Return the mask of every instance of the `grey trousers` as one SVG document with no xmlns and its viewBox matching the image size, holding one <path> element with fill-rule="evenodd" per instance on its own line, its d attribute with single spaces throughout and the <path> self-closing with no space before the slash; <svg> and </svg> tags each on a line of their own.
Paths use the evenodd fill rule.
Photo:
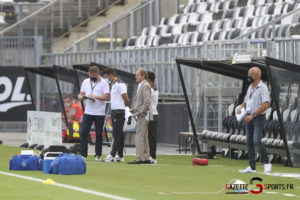
<svg viewBox="0 0 300 200">
<path fill-rule="evenodd" d="M 149 160 L 149 151 L 148 132 L 148 121 L 144 118 L 146 117 L 137 117 L 137 123 L 135 139 L 136 151 L 136 161 L 144 161 Z"/>
</svg>

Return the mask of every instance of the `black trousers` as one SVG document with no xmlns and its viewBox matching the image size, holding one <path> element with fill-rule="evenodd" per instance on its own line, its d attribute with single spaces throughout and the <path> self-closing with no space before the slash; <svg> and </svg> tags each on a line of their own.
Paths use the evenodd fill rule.
<svg viewBox="0 0 300 200">
<path fill-rule="evenodd" d="M 80 140 L 81 150 L 81 154 L 83 157 L 87 157 L 88 145 L 88 137 L 90 133 L 90 129 L 92 125 L 93 122 L 95 122 L 96 137 L 95 154 L 97 156 L 101 156 L 102 154 L 102 138 L 103 128 L 105 116 L 100 116 L 84 114 L 82 122 L 80 129 Z"/>
<path fill-rule="evenodd" d="M 113 110 L 111 111 L 111 115 L 113 131 L 113 142 L 111 151 L 110 155 L 111 154 L 114 158 L 117 152 L 120 157 L 123 157 L 124 141 L 124 137 L 123 128 L 125 120 L 125 110 L 119 109 L 117 110 Z"/>
<path fill-rule="evenodd" d="M 153 120 L 150 120 L 148 124 L 148 138 L 149 142 L 150 156 L 154 159 L 156 159 L 156 151 L 157 143 L 158 127 L 158 115 L 153 115 Z"/>
</svg>

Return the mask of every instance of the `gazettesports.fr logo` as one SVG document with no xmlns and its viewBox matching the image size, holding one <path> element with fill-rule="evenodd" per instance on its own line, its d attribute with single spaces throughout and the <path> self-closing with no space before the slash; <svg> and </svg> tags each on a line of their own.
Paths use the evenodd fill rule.
<svg viewBox="0 0 300 200">
<path fill-rule="evenodd" d="M 292 190 L 294 189 L 294 185 L 292 184 L 261 184 L 263 180 L 262 178 L 258 177 L 254 177 L 250 179 L 250 185 L 245 183 L 241 181 L 236 181 L 235 183 L 231 184 L 226 184 L 225 187 L 225 193 L 228 194 L 249 194 L 249 192 L 253 194 L 259 194 L 263 192 L 264 190 L 266 191 L 270 191 L 270 190 L 274 191 L 279 190 Z M 251 186 L 256 183 L 257 183 L 253 189 Z"/>
</svg>

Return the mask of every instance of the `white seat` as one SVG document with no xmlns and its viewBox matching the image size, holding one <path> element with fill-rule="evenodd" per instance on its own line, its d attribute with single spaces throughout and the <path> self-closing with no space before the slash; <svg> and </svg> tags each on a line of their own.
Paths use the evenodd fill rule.
<svg viewBox="0 0 300 200">
<path fill-rule="evenodd" d="M 253 5 L 249 5 L 246 10 L 246 15 L 244 16 L 249 17 L 253 17 L 254 15 L 255 6 Z"/>
<path fill-rule="evenodd" d="M 187 4 L 185 7 L 183 12 L 184 14 L 191 13 L 191 10 L 193 6 L 193 4 Z"/>
<path fill-rule="evenodd" d="M 256 0 L 256 4 L 254 5 L 258 6 L 263 5 L 265 4 L 265 0 Z"/>
<path fill-rule="evenodd" d="M 181 16 L 178 14 L 176 14 L 174 15 L 169 18 L 168 25 L 174 25 L 176 21 L 177 18 Z"/>
<path fill-rule="evenodd" d="M 149 47 L 153 46 L 153 41 L 155 37 L 156 36 L 148 36 L 145 42 L 145 47 Z"/>
<path fill-rule="evenodd" d="M 187 20 L 187 23 L 196 24 L 194 23 L 199 23 L 201 20 L 201 14 L 194 13 L 190 13 L 192 14 L 189 14 L 189 16 Z"/>
<path fill-rule="evenodd" d="M 164 26 L 169 24 L 169 18 L 167 17 L 163 17 L 160 22 L 160 26 Z"/>
<path fill-rule="evenodd" d="M 210 31 L 206 31 L 203 36 L 203 40 L 201 41 L 208 41 L 211 34 L 211 32 Z"/>
<path fill-rule="evenodd" d="M 208 23 L 204 22 L 200 23 L 197 27 L 197 29 L 199 32 L 203 32 L 207 31 Z"/>
<path fill-rule="evenodd" d="M 213 21 L 213 13 L 209 12 L 211 13 L 207 12 L 203 14 L 201 18 L 202 21 L 209 22 Z"/>
<path fill-rule="evenodd" d="M 157 27 L 153 26 L 152 25 L 149 29 L 148 34 L 148 36 L 155 36 L 156 35 Z"/>
<path fill-rule="evenodd" d="M 142 36 L 148 36 L 149 28 L 147 27 L 145 28 L 143 28 L 141 35 Z"/>
<path fill-rule="evenodd" d="M 199 13 L 205 13 L 208 5 L 208 3 L 204 2 L 200 3 L 199 2 L 196 12 Z"/>
<path fill-rule="evenodd" d="M 187 23 L 190 16 L 188 15 L 181 15 L 179 22 L 179 24 L 186 24 Z"/>
<path fill-rule="evenodd" d="M 182 33 L 183 25 L 184 24 L 175 24 L 172 29 L 172 34 L 174 35 L 181 34 Z"/>
<path fill-rule="evenodd" d="M 154 36 L 152 43 L 153 48 L 154 47 L 159 46 L 159 40 L 161 36 Z"/>
</svg>

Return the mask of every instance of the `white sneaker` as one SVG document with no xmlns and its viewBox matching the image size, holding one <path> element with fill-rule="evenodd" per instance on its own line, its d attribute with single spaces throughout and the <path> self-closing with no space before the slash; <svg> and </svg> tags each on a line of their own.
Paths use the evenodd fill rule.
<svg viewBox="0 0 300 200">
<path fill-rule="evenodd" d="M 119 157 L 119 155 L 116 155 L 114 159 L 115 162 L 125 162 L 124 158 L 123 157 Z"/>
<path fill-rule="evenodd" d="M 157 163 L 156 159 L 153 159 L 150 155 L 150 163 L 154 164 L 158 164 Z"/>
<path fill-rule="evenodd" d="M 264 164 L 264 173 L 270 173 L 272 168 L 272 164 Z"/>
<path fill-rule="evenodd" d="M 85 161 L 85 163 L 87 158 L 83 156 L 81 156 L 84 161 Z"/>
<path fill-rule="evenodd" d="M 101 161 L 101 160 L 100 156 L 95 156 L 95 161 Z"/>
<path fill-rule="evenodd" d="M 248 167 L 244 170 L 239 170 L 239 173 L 256 173 L 256 170 L 252 170 L 250 166 Z"/>
<path fill-rule="evenodd" d="M 108 155 L 101 161 L 106 162 L 114 162 L 114 156 L 113 158 L 110 154 Z"/>
</svg>

